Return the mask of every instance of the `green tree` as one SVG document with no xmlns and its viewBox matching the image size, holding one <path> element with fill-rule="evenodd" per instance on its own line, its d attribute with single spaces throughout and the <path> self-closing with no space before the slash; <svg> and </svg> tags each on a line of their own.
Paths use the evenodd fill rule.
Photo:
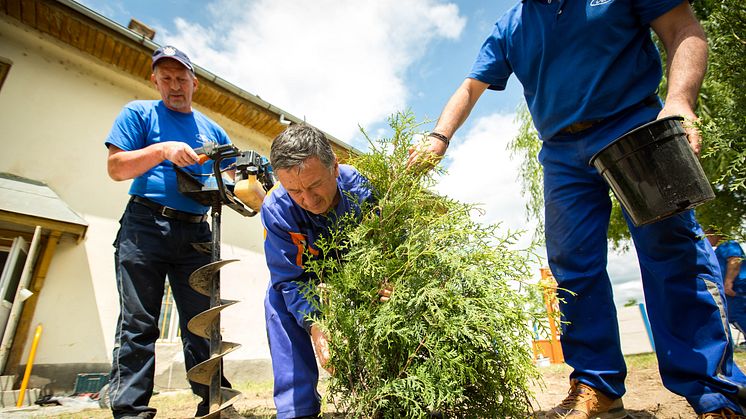
<svg viewBox="0 0 746 419">
<path fill-rule="evenodd" d="M 695 1 L 695 11 L 707 33 L 710 47 L 709 66 L 698 104 L 697 112 L 701 119 L 700 125 L 703 138 L 702 151 L 700 161 L 716 195 L 716 199 L 697 207 L 697 218 L 703 226 L 717 228 L 729 237 L 746 239 L 746 170 L 746 95 L 742 92 L 746 83 L 746 15 L 746 3 L 717 0 Z M 543 174 L 536 158 L 540 142 L 525 104 L 518 109 L 517 118 L 521 125 L 518 136 L 509 144 L 509 150 L 522 161 L 521 174 L 524 195 L 528 195 L 527 218 L 543 220 Z M 609 229 L 609 240 L 613 248 L 624 251 L 629 245 L 629 234 L 619 203 L 612 195 L 612 212 Z M 666 82 L 665 77 L 658 92 L 665 98 Z"/>
<path fill-rule="evenodd" d="M 529 384 L 539 377 L 531 359 L 531 320 L 526 281 L 532 277 L 526 252 L 513 250 L 515 234 L 499 235 L 495 225 L 482 225 L 472 220 L 472 213 L 478 208 L 432 193 L 433 173 L 415 173 L 405 168 L 407 151 L 416 135 L 413 115 L 406 113 L 391 117 L 392 138 L 370 142 L 370 152 L 352 159 L 351 163 L 369 180 L 377 202 L 370 208 L 364 208 L 362 220 L 341 220 L 325 239 L 317 242 L 324 257 L 308 262 L 306 269 L 314 273 L 325 286 L 308 288 L 307 292 L 317 300 L 321 315 L 316 321 L 330 339 L 332 373 L 327 395 L 349 416 L 371 418 L 422 418 L 438 412 L 448 417 L 528 417 L 530 410 Z M 389 302 L 379 303 L 377 293 L 385 284 L 394 288 Z"/>
<path fill-rule="evenodd" d="M 699 221 L 705 226 L 715 226 L 727 235 L 742 239 L 745 235 L 746 205 L 746 151 L 746 95 L 743 91 L 746 81 L 746 3 L 717 0 L 695 2 L 696 10 L 708 35 L 710 50 L 708 73 L 703 86 L 700 104 L 703 138 L 702 165 L 712 183 L 717 198 L 698 210 Z"/>
</svg>

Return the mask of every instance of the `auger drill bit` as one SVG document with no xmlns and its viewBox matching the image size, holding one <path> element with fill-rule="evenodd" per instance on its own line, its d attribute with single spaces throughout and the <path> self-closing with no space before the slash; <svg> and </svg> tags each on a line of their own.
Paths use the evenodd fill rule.
<svg viewBox="0 0 746 419">
<path fill-rule="evenodd" d="M 240 344 L 229 342 L 223 342 L 220 332 L 220 312 L 238 301 L 220 299 L 220 268 L 237 260 L 220 260 L 221 209 L 224 204 L 242 215 L 250 217 L 258 213 L 266 191 L 274 185 L 275 178 L 268 161 L 254 151 L 241 152 L 234 145 L 221 145 L 214 143 L 208 143 L 194 151 L 200 156 L 200 163 L 213 159 L 213 174 L 218 188 L 207 187 L 180 168 L 176 167 L 178 187 L 181 192 L 203 204 L 211 206 L 212 233 L 211 242 L 191 244 L 200 252 L 211 255 L 211 263 L 200 267 L 191 274 L 189 280 L 190 286 L 199 293 L 209 297 L 210 303 L 209 309 L 193 317 L 188 323 L 187 327 L 190 332 L 209 340 L 210 357 L 188 371 L 187 376 L 189 380 L 209 387 L 209 413 L 201 418 L 221 418 L 221 412 L 233 404 L 240 396 L 240 392 L 229 388 L 222 387 L 222 361 L 224 356 L 238 348 Z M 236 157 L 236 185 L 248 206 L 244 205 L 224 183 L 220 169 L 222 159 Z"/>
<path fill-rule="evenodd" d="M 207 338 L 210 343 L 210 358 L 191 368 L 187 373 L 187 378 L 192 381 L 209 387 L 209 414 L 202 417 L 220 418 L 220 412 L 235 403 L 241 393 L 228 388 L 222 387 L 222 360 L 225 355 L 235 350 L 240 346 L 238 343 L 224 342 L 220 333 L 220 311 L 238 302 L 220 299 L 220 269 L 224 266 L 237 260 L 220 260 L 220 204 L 214 204 L 212 211 L 212 224 L 213 239 L 211 245 L 212 262 L 197 269 L 189 276 L 189 283 L 192 288 L 199 293 L 210 297 L 210 308 L 192 318 L 188 323 L 187 327 L 189 331 L 199 336 Z M 224 396 L 230 392 L 230 396 L 227 400 Z"/>
</svg>

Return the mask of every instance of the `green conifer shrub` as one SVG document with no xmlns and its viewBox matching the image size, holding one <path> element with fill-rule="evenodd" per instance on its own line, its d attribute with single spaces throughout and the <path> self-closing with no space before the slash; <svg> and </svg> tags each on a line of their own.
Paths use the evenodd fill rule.
<svg viewBox="0 0 746 419">
<path fill-rule="evenodd" d="M 417 126 L 410 112 L 390 117 L 392 137 L 374 142 L 369 139 L 371 151 L 350 161 L 370 182 L 378 202 L 363 210 L 362 220 L 344 220 L 324 239 L 316 243 L 324 257 L 306 262 L 306 269 L 314 273 L 325 286 L 307 288 L 308 295 L 316 299 L 321 315 L 315 320 L 330 339 L 332 373 L 326 394 L 347 416 L 366 418 L 420 418 L 436 416 L 448 417 L 501 418 L 530 416 L 530 384 L 539 377 L 532 361 L 530 325 L 533 319 L 529 311 L 524 281 L 531 277 L 527 252 L 511 250 L 516 234 L 499 235 L 496 225 L 483 225 L 473 220 L 471 214 L 478 208 L 433 193 L 430 189 L 434 184 L 432 172 L 416 172 L 406 168 L 407 150 L 414 142 Z M 395 289 L 390 300 L 382 304 L 377 293 L 386 283 Z M 474 168 L 475 176 L 480 176 L 491 168 Z"/>
</svg>

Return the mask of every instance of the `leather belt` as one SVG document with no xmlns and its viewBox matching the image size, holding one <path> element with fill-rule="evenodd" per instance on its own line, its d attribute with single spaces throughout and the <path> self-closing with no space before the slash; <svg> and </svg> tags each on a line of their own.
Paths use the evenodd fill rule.
<svg viewBox="0 0 746 419">
<path fill-rule="evenodd" d="M 583 121 L 577 122 L 567 126 L 560 130 L 561 133 L 572 134 L 578 133 L 586 130 L 594 126 L 604 119 L 594 119 L 596 120 Z"/>
<path fill-rule="evenodd" d="M 130 201 L 146 206 L 157 213 L 157 214 L 167 218 L 190 223 L 200 223 L 207 220 L 207 214 L 199 215 L 178 210 L 165 206 L 161 205 L 146 198 L 134 195 L 130 199 Z"/>
<path fill-rule="evenodd" d="M 586 130 L 596 125 L 605 119 L 593 119 L 595 120 L 582 121 L 571 124 L 563 128 L 559 131 L 560 133 L 571 134 L 575 134 Z M 660 102 L 657 94 L 652 94 L 647 97 L 637 104 L 632 106 L 659 106 Z"/>
</svg>

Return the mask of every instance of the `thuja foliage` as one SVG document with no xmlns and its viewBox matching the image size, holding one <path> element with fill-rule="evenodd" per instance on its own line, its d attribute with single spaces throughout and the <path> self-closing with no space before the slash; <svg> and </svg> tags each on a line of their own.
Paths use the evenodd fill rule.
<svg viewBox="0 0 746 419">
<path fill-rule="evenodd" d="M 321 315 L 316 321 L 330 339 L 332 373 L 328 387 L 328 397 L 350 417 L 403 418 L 422 418 L 440 414 L 446 417 L 529 417 L 530 383 L 539 378 L 532 361 L 530 324 L 532 320 L 520 283 L 531 276 L 526 254 L 509 248 L 515 237 L 498 235 L 497 226 L 486 226 L 472 220 L 473 206 L 435 194 L 429 188 L 434 184 L 432 172 L 416 172 L 406 168 L 407 151 L 414 141 L 417 125 L 409 112 L 390 117 L 391 137 L 370 142 L 371 151 L 350 161 L 370 182 L 377 202 L 363 209 L 362 219 L 338 223 L 326 238 L 316 243 L 324 256 L 305 265 L 325 286 L 307 290 L 316 299 Z M 378 292 L 385 284 L 394 288 L 390 301 L 380 303 Z"/>
<path fill-rule="evenodd" d="M 695 3 L 696 10 L 708 35 L 710 50 L 709 66 L 702 90 L 702 129 L 704 141 L 702 155 L 703 166 L 710 180 L 714 182 L 715 200 L 705 205 L 698 213 L 700 221 L 704 226 L 714 226 L 729 236 L 741 239 L 746 238 L 746 172 L 743 168 L 746 163 L 746 96 L 743 91 L 746 80 L 746 4 L 736 1 L 707 0 Z"/>
</svg>

